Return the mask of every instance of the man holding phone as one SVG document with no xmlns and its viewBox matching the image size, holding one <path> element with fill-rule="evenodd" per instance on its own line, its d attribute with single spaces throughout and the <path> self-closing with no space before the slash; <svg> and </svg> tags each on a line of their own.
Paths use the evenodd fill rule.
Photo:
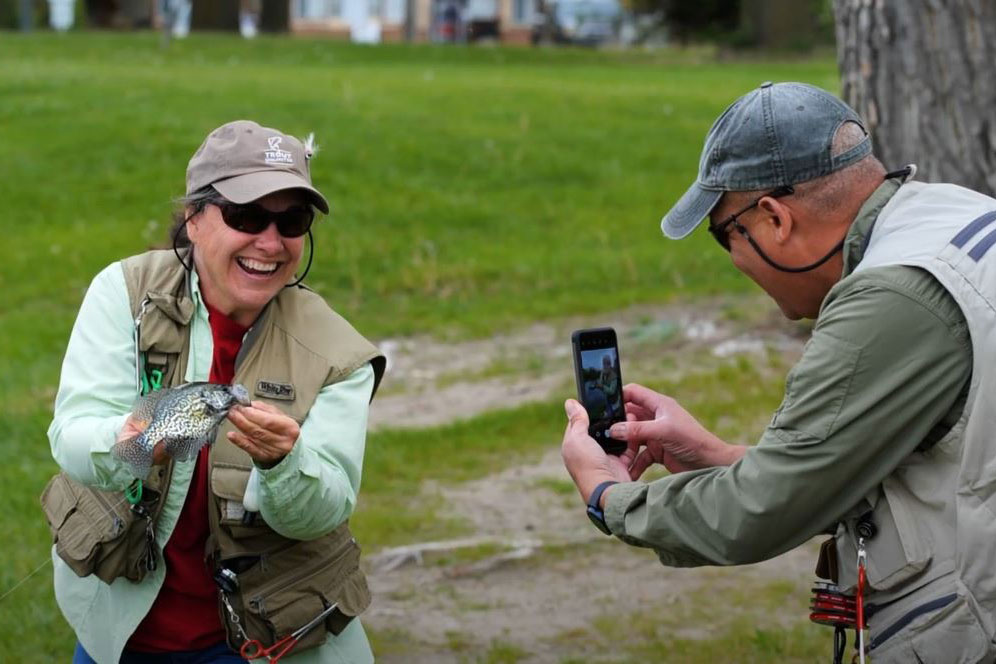
<svg viewBox="0 0 996 664">
<path fill-rule="evenodd" d="M 589 436 L 587 411 L 573 399 L 566 404 L 569 423 L 563 441 L 563 458 L 597 526 L 632 545 L 653 548 L 666 566 L 746 564 L 774 557 L 821 533 L 833 535 L 822 548 L 817 571 L 847 594 L 855 593 L 859 550 L 867 578 L 863 594 L 874 662 L 976 662 L 996 659 L 996 457 L 996 199 L 953 185 L 914 183 L 915 167 L 889 172 L 871 153 L 870 140 L 857 113 L 827 91 L 800 83 L 764 84 L 735 101 L 716 121 L 706 137 L 697 180 L 661 221 L 666 237 L 685 238 L 708 216 L 710 232 L 740 270 L 762 287 L 790 319 L 816 318 L 811 340 L 788 378 L 784 399 L 756 446 L 729 445 L 707 430 L 670 397 L 633 383 L 623 389 L 627 421 L 613 425 L 609 435 L 628 444 L 619 456 L 608 454 Z M 650 483 L 635 481 L 651 464 L 662 463 L 673 474 Z"/>
</svg>

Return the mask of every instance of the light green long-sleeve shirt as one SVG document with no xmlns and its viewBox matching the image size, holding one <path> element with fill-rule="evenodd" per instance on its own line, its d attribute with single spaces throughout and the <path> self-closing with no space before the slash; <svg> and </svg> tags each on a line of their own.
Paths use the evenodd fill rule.
<svg viewBox="0 0 996 664">
<path fill-rule="evenodd" d="M 610 530 L 629 544 L 653 548 L 663 563 L 672 566 L 747 564 L 773 557 L 832 527 L 838 519 L 878 484 L 909 454 L 936 441 L 954 424 L 963 407 L 972 365 L 972 350 L 965 318 L 951 295 L 926 271 L 901 265 L 874 268 L 851 274 L 861 258 L 876 218 L 898 186 L 888 181 L 866 202 L 848 233 L 845 245 L 843 278 L 828 293 L 801 359 L 788 376 L 784 399 L 760 440 L 734 465 L 675 474 L 650 483 L 622 483 L 607 493 L 605 515 Z"/>
<path fill-rule="evenodd" d="M 136 398 L 133 322 L 121 263 L 113 263 L 95 277 L 82 303 L 66 352 L 49 437 L 54 458 L 65 472 L 79 482 L 108 490 L 124 490 L 132 476 L 109 452 Z M 343 380 L 322 389 L 304 422 L 292 452 L 271 469 L 258 469 L 260 515 L 278 533 L 294 539 L 313 539 L 330 531 L 351 516 L 359 489 L 365 443 L 368 407 L 374 384 L 373 369 L 368 363 Z M 163 583 L 166 571 L 162 564 L 137 585 L 121 577 L 108 586 L 94 576 L 79 578 L 52 550 L 57 602 L 87 652 L 99 663 L 114 662 L 135 628 L 148 612 Z M 353 620 L 337 638 L 330 635 L 323 646 L 285 659 L 300 664 L 373 661 L 360 620 Z M 214 348 L 207 311 L 199 292 L 195 272 L 192 284 L 196 312 L 191 322 L 190 351 L 185 381 L 205 381 L 208 377 Z M 166 501 L 157 526 L 157 542 L 164 547 L 176 524 L 192 477 L 195 460 L 176 463 Z"/>
</svg>

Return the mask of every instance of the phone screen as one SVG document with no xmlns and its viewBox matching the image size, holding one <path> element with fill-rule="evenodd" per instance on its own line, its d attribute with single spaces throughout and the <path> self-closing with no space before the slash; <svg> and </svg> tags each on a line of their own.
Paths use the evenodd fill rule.
<svg viewBox="0 0 996 664">
<path fill-rule="evenodd" d="M 572 337 L 574 349 L 575 369 L 579 399 L 589 414 L 589 433 L 608 453 L 619 454 L 626 449 L 626 442 L 610 438 L 609 429 L 613 423 L 625 421 L 622 393 L 622 384 L 619 355 L 615 332 L 611 327 L 576 331 Z"/>
</svg>

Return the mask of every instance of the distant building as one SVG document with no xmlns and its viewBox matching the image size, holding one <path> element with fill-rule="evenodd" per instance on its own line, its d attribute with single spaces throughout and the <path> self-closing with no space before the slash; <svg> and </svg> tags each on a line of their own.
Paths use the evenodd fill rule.
<svg viewBox="0 0 996 664">
<path fill-rule="evenodd" d="M 618 0 L 215 0 L 193 0 L 190 27 L 195 30 L 239 30 L 241 11 L 251 10 L 263 31 L 288 31 L 295 34 L 318 34 L 361 42 L 402 41 L 409 39 L 419 42 L 464 42 L 492 40 L 504 43 L 528 44 L 532 42 L 585 43 L 595 44 L 613 40 L 617 32 Z M 95 26 L 121 28 L 162 27 L 165 0 L 84 0 L 90 23 Z"/>
<path fill-rule="evenodd" d="M 400 41 L 405 39 L 409 29 L 414 41 L 469 41 L 489 38 L 508 43 L 529 43 L 533 25 L 536 0 L 291 0 L 290 29 L 293 33 L 310 34 L 321 33 L 347 38 L 356 33 L 357 25 L 377 24 L 380 38 L 386 41 Z M 409 10 L 412 14 L 410 25 L 407 20 Z"/>
</svg>

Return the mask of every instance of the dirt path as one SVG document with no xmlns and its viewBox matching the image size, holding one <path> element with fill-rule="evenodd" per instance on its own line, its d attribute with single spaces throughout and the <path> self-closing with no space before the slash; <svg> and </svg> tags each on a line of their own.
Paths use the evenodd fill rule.
<svg viewBox="0 0 996 664">
<path fill-rule="evenodd" d="M 766 612 L 759 626 L 777 626 L 797 621 L 805 612 L 816 547 L 811 543 L 762 564 L 732 569 L 674 569 L 661 566 L 652 553 L 599 535 L 588 523 L 556 449 L 534 463 L 504 470 L 461 485 L 431 486 L 474 531 L 465 541 L 440 544 L 444 551 L 421 550 L 415 541 L 412 547 L 376 552 L 367 557 L 375 600 L 363 620 L 378 636 L 378 662 L 443 662 L 489 661 L 561 662 L 571 657 L 605 659 L 605 633 L 626 629 L 626 622 L 650 613 L 678 637 L 701 638 L 745 609 L 735 602 L 725 607 L 723 597 L 765 592 L 771 586 L 790 591 L 794 604 Z M 578 327 L 611 324 L 618 331 L 624 366 L 638 367 L 663 349 L 686 358 L 702 352 L 721 358 L 731 354 L 779 352 L 790 362 L 800 353 L 806 331 L 784 322 L 766 304 L 751 302 L 735 316 L 720 315 L 730 303 L 719 299 L 695 307 L 635 308 L 596 320 L 579 318 L 537 325 L 504 337 L 445 345 L 426 339 L 389 340 L 381 344 L 389 353 L 390 378 L 372 413 L 373 425 L 424 427 L 574 391 L 569 352 L 570 331 Z"/>
<path fill-rule="evenodd" d="M 689 356 L 693 351 L 706 349 L 718 358 L 739 354 L 760 354 L 772 349 L 792 359 L 799 354 L 807 333 L 805 329 L 784 320 L 767 299 L 756 297 L 733 299 L 722 298 L 664 307 L 634 307 L 607 315 L 567 318 L 553 322 L 539 323 L 507 335 L 454 343 L 441 343 L 429 338 L 385 339 L 378 344 L 388 357 L 388 375 L 371 411 L 371 428 L 422 428 L 472 416 L 498 408 L 510 408 L 574 391 L 570 353 L 570 333 L 576 328 L 612 325 L 618 333 L 624 378 L 631 381 L 640 376 L 639 365 L 660 362 L 662 352 L 672 356 Z"/>
<path fill-rule="evenodd" d="M 674 637 L 707 638 L 745 607 L 723 605 L 723 596 L 763 593 L 772 583 L 783 590 L 790 583 L 796 603 L 758 616 L 758 627 L 784 626 L 804 615 L 816 552 L 816 544 L 808 544 L 765 563 L 732 569 L 713 568 L 675 569 L 661 566 L 651 551 L 633 548 L 597 533 L 584 518 L 578 497 L 551 490 L 543 481 L 568 481 L 557 451 L 552 451 L 535 466 L 513 468 L 460 486 L 441 489 L 450 505 L 476 526 L 476 537 L 503 543 L 478 560 L 452 562 L 425 554 L 420 562 L 410 558 L 396 569 L 385 569 L 398 561 L 389 550 L 372 557 L 371 584 L 376 600 L 363 621 L 375 630 L 393 631 L 393 647 L 379 654 L 380 662 L 440 662 L 487 661 L 487 652 L 502 646 L 518 654 L 509 661 L 560 662 L 571 656 L 583 657 L 601 649 L 598 629 L 626 633 L 625 621 L 632 615 L 660 615 L 662 624 L 672 624 Z"/>
</svg>

